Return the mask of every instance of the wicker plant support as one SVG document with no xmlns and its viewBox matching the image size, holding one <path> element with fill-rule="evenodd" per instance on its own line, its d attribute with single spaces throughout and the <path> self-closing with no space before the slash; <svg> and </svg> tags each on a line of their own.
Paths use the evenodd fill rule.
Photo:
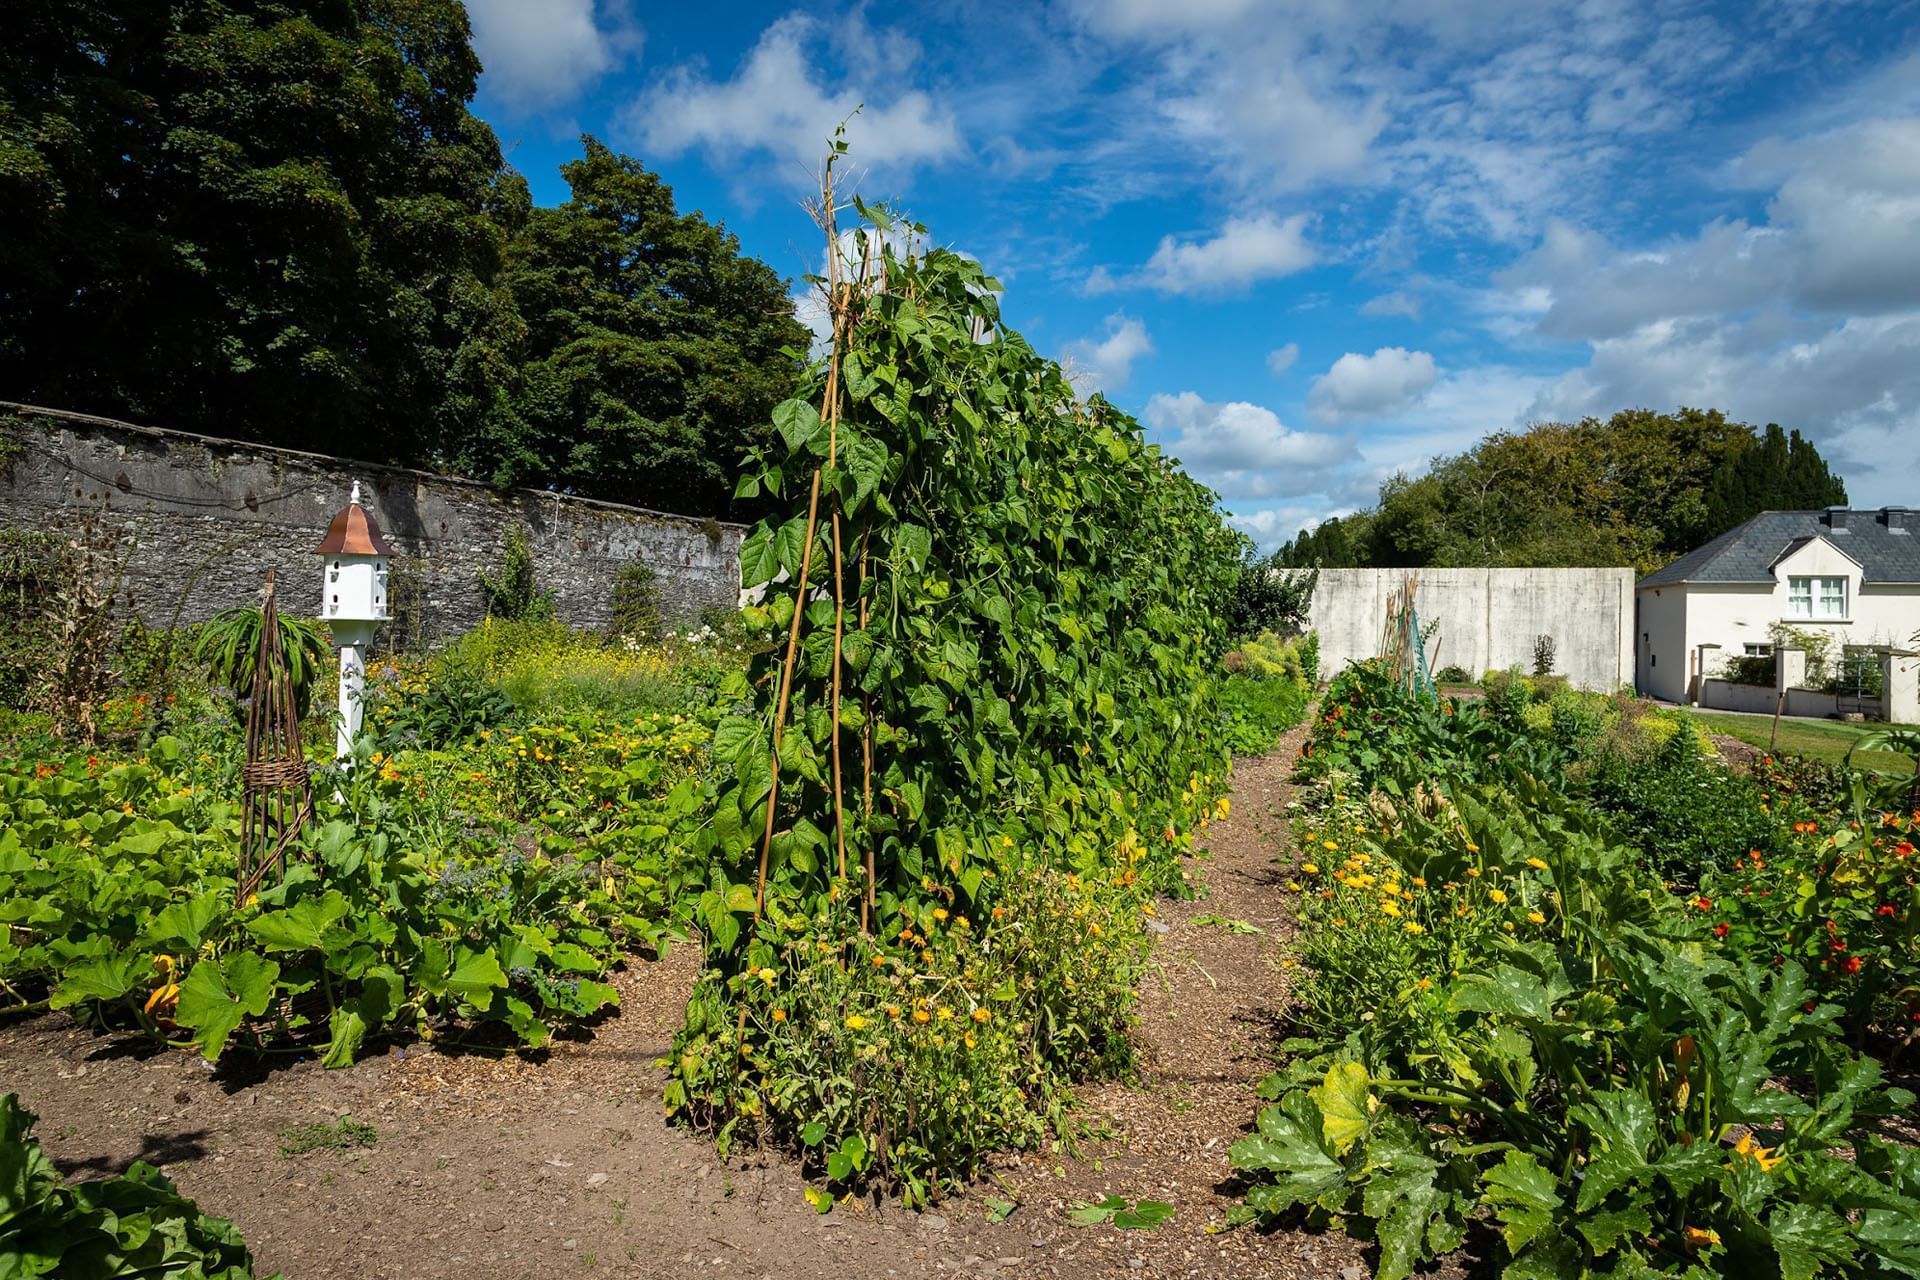
<svg viewBox="0 0 1920 1280">
<path fill-rule="evenodd" d="M 260 641 L 246 723 L 246 760 L 243 770 L 243 827 L 235 898 L 242 903 L 270 876 L 283 874 L 288 850 L 314 816 L 308 767 L 301 745 L 298 709 L 278 626 L 273 569 L 269 569 L 263 590 Z"/>
</svg>

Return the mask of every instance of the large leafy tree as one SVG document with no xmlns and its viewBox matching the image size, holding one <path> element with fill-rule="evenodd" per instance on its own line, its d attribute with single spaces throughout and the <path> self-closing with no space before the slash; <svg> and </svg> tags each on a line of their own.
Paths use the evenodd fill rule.
<svg viewBox="0 0 1920 1280">
<path fill-rule="evenodd" d="M 423 461 L 487 407 L 505 376 L 518 322 L 494 282 L 505 235 L 526 208 L 525 185 L 504 168 L 495 135 L 467 109 L 479 69 L 459 0 L 24 0 L 12 6 L 0 52 L 0 383 L 21 398 L 292 446 Z"/>
<path fill-rule="evenodd" d="M 809 334 L 795 319 L 785 282 L 763 263 L 741 255 L 736 237 L 697 213 L 677 213 L 670 187 L 641 164 L 588 136 L 582 157 L 561 167 L 572 197 L 558 207 L 535 209 L 511 247 L 506 283 L 528 328 L 517 385 L 502 407 L 456 456 L 462 469 L 501 484 L 538 484 L 678 511 L 725 511 L 745 452 L 767 440 L 773 405 L 792 394 Z"/>
<path fill-rule="evenodd" d="M 1303 533 L 1276 553 L 1279 563 L 1292 566 L 1476 567 L 1629 565 L 1648 571 L 1764 510 L 1816 508 L 1847 501 L 1844 484 L 1832 474 L 1811 443 L 1772 424 L 1760 432 L 1713 410 L 1683 409 L 1671 415 L 1631 409 L 1604 420 L 1540 424 L 1519 433 L 1496 433 L 1461 455 L 1439 459 L 1419 478 L 1394 476 L 1381 485 L 1377 506 Z"/>
</svg>

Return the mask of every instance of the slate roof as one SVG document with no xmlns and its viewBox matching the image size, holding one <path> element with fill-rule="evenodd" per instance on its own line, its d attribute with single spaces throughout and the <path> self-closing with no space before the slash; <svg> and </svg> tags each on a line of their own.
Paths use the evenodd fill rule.
<svg viewBox="0 0 1920 1280">
<path fill-rule="evenodd" d="M 1668 586 L 1689 582 L 1773 582 L 1772 568 L 1784 555 L 1816 536 L 1823 537 L 1862 566 L 1862 583 L 1920 583 L 1920 524 L 1920 512 L 1895 509 L 1845 511 L 1844 527 L 1834 528 L 1830 522 L 1839 511 L 1771 511 L 1762 513 L 1640 580 L 1638 587 Z"/>
</svg>

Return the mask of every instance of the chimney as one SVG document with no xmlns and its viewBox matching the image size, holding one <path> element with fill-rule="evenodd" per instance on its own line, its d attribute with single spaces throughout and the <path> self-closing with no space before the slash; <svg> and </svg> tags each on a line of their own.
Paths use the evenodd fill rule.
<svg viewBox="0 0 1920 1280">
<path fill-rule="evenodd" d="M 1912 522 L 1914 513 L 1904 506 L 1886 506 L 1880 512 L 1881 520 L 1890 532 L 1906 534 L 1913 526 Z"/>
<path fill-rule="evenodd" d="M 1849 509 L 1843 506 L 1831 506 L 1825 509 L 1823 521 L 1829 528 L 1837 532 L 1844 532 L 1847 528 L 1847 521 L 1850 514 Z"/>
</svg>

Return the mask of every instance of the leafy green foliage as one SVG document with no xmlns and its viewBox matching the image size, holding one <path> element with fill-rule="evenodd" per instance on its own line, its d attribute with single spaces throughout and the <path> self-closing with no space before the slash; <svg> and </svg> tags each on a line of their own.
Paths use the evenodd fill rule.
<svg viewBox="0 0 1920 1280">
<path fill-rule="evenodd" d="M 1755 849 L 1771 854 L 1781 848 L 1782 826 L 1752 778 L 1727 772 L 1702 752 L 1695 734 L 1677 734 L 1657 749 L 1636 755 L 1608 752 L 1590 765 L 1584 782 L 1595 804 L 1612 814 L 1624 835 L 1646 848 L 1655 865 L 1676 877 L 1694 881 L 1708 868 L 1721 867 Z"/>
<path fill-rule="evenodd" d="M 1262 557 L 1249 545 L 1243 549 L 1237 576 L 1227 606 L 1227 631 L 1232 638 L 1252 637 L 1268 632 L 1296 632 L 1306 628 L 1311 602 L 1319 578 L 1318 569 L 1292 570 L 1281 567 L 1278 551 Z"/>
<path fill-rule="evenodd" d="M 1281 735 L 1302 721 L 1311 692 L 1310 687 L 1301 679 L 1229 675 L 1220 683 L 1219 700 L 1225 723 L 1225 743 L 1234 755 L 1257 755 L 1272 750 Z"/>
<path fill-rule="evenodd" d="M 1859 904 L 1907 895 L 1905 825 L 1883 814 L 1881 830 L 1798 821 L 1790 846 L 1831 858 L 1830 869 L 1749 854 L 1715 890 L 1739 902 L 1669 889 L 1659 855 L 1579 790 L 1596 744 L 1657 764 L 1674 741 L 1696 742 L 1686 722 L 1560 691 L 1539 703 L 1515 681 L 1483 715 L 1409 698 L 1364 666 L 1336 678 L 1302 769 L 1314 782 L 1295 829 L 1303 920 L 1296 981 L 1301 1035 L 1287 1045 L 1292 1060 L 1260 1086 L 1270 1104 L 1230 1157 L 1253 1181 L 1235 1219 L 1346 1221 L 1378 1241 L 1378 1276 L 1392 1280 L 1461 1245 L 1477 1223 L 1496 1228 L 1504 1276 L 1912 1275 L 1915 1258 L 1906 1222 L 1920 1209 L 1912 1154 L 1878 1135 L 1879 1121 L 1914 1102 L 1843 1041 L 1851 1011 L 1824 996 L 1849 994 L 1843 959 L 1871 936 Z M 1854 972 L 1896 950 L 1907 917 L 1873 912 L 1888 928 Z M 1847 922 L 1845 929 L 1797 924 L 1811 898 Z M 1802 810 L 1778 796 L 1777 829 Z M 1795 888 L 1829 872 L 1833 887 Z"/>
<path fill-rule="evenodd" d="M 553 592 L 537 587 L 536 567 L 529 543 L 528 531 L 524 525 L 515 522 L 507 530 L 498 572 L 481 571 L 480 578 L 489 618 L 496 617 L 509 622 L 543 622 L 553 617 Z"/>
<path fill-rule="evenodd" d="M 489 404 L 519 324 L 495 281 L 504 242 L 528 204 L 524 183 L 505 168 L 493 132 L 467 110 L 480 68 L 458 0 L 382 0 L 313 7 L 206 0 L 43 0 L 14 15 L 0 64 L 0 286 L 8 317 L 0 338 L 0 377 L 22 399 L 333 453 L 344 432 L 379 443 L 393 460 L 426 461 Z"/>
<path fill-rule="evenodd" d="M 414 755 L 404 767 L 364 743 L 340 801 L 317 787 L 321 817 L 282 883 L 237 906 L 231 892 L 238 839 L 238 744 L 229 736 L 195 746 L 163 735 L 140 762 L 105 763 L 93 758 L 0 769 L 0 988 L 18 1006 L 45 1000 L 112 1029 L 132 1029 L 203 1053 L 309 1048 L 344 1066 L 376 1035 L 466 1036 L 490 1023 L 523 1046 L 544 1045 L 555 1027 L 589 1018 L 618 999 L 606 975 L 624 949 L 664 945 L 687 872 L 673 851 L 696 820 L 706 724 L 662 716 L 621 726 L 595 721 L 486 734 L 457 756 Z"/>
<path fill-rule="evenodd" d="M 1226 772 L 1214 686 L 1237 550 L 1206 492 L 1144 443 L 1138 425 L 1100 398 L 1081 404 L 1059 369 L 999 322 L 996 283 L 971 259 L 919 245 L 925 232 L 864 206 L 865 226 L 829 242 L 848 259 L 833 361 L 772 412 L 774 436 L 740 482 L 741 498 L 778 503 L 742 545 L 743 585 L 765 593 L 749 617 L 788 641 L 754 662 L 752 709 L 717 726 L 713 753 L 730 766 L 707 836 L 710 883 L 698 906 L 709 962 L 676 1048 L 667 1106 L 718 1128 L 725 1143 L 763 1134 L 785 1142 L 821 1122 L 830 1145 L 858 1133 L 875 1158 L 868 1176 L 922 1200 L 996 1146 L 1030 1145 L 1047 1130 L 1066 1081 L 1125 1062 L 1124 1018 L 1140 947 L 1146 893 L 1180 885 L 1179 860 Z M 772 1005 L 768 977 L 793 998 Z"/>
<path fill-rule="evenodd" d="M 509 245 L 503 281 L 527 327 L 511 392 L 484 425 L 451 451 L 458 467 L 498 484 L 546 487 L 676 511 L 724 513 L 748 450 L 767 441 L 772 406 L 792 393 L 809 335 L 793 316 L 785 281 L 761 262 L 741 255 L 736 237 L 697 213 L 677 213 L 669 186 L 638 162 L 586 136 L 583 156 L 560 166 L 571 196 L 556 207 L 534 209 Z"/>
<path fill-rule="evenodd" d="M 20 1107 L 16 1094 L 0 1095 L 0 1265 L 10 1277 L 58 1276 L 65 1280 L 122 1280 L 159 1275 L 202 1278 L 206 1280 L 253 1280 L 252 1258 L 236 1230 L 226 1221 L 206 1216 L 165 1177 L 145 1162 L 135 1162 L 123 1175 L 68 1185 L 31 1135 L 35 1117 Z"/>
<path fill-rule="evenodd" d="M 1109 1195 L 1100 1201 L 1073 1206 L 1067 1214 L 1068 1221 L 1076 1227 L 1110 1225 L 1123 1230 L 1144 1230 L 1151 1229 L 1172 1218 L 1176 1211 L 1173 1205 L 1163 1202 L 1144 1199 L 1131 1201 L 1121 1197 Z"/>
<path fill-rule="evenodd" d="M 194 659 L 206 665 L 213 680 L 231 691 L 234 697 L 243 701 L 251 697 L 257 669 L 264 612 L 257 606 L 242 606 L 224 611 L 202 625 L 194 646 Z M 317 623 L 276 612 L 278 643 L 287 663 L 287 673 L 300 713 L 306 714 L 316 678 L 333 660 L 326 636 Z"/>
<path fill-rule="evenodd" d="M 1276 552 L 1276 563 L 1288 566 L 1594 566 L 1629 564 L 1647 572 L 1765 510 L 1814 509 L 1846 502 L 1846 491 L 1807 439 L 1770 424 L 1762 430 L 1728 420 L 1719 411 L 1682 408 L 1673 415 L 1626 409 L 1605 420 L 1539 424 L 1519 433 L 1494 433 L 1463 454 L 1438 460 L 1418 479 L 1397 474 L 1381 484 L 1377 506 L 1303 532 Z"/>
</svg>

